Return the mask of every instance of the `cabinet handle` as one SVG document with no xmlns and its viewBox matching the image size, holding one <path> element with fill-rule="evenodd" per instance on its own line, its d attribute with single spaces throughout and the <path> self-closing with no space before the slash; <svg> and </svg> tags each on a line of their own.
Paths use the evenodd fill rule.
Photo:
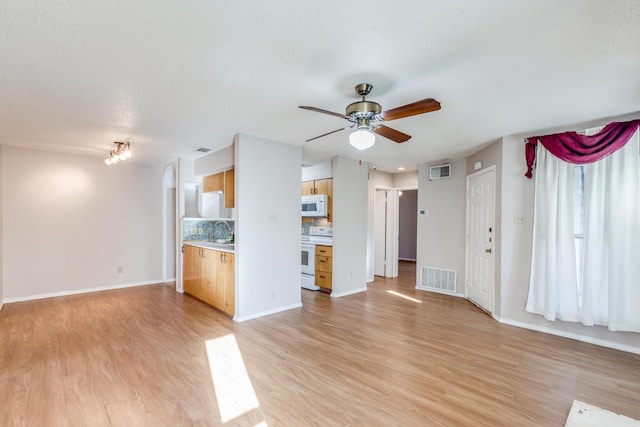
<svg viewBox="0 0 640 427">
<path fill-rule="evenodd" d="M 323 279 L 327 278 L 326 277 L 322 275 L 318 276 Z"/>
</svg>

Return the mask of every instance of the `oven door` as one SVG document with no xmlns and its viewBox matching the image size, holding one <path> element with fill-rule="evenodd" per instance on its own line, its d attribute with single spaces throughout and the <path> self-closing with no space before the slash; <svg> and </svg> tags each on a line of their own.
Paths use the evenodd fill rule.
<svg viewBox="0 0 640 427">
<path fill-rule="evenodd" d="M 315 275 L 315 245 L 311 244 L 302 244 L 301 257 L 301 273 L 303 274 L 312 276 Z"/>
</svg>

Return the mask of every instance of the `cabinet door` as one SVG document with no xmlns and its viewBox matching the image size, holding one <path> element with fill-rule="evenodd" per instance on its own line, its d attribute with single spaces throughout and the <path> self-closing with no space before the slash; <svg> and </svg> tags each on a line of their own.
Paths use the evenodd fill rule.
<svg viewBox="0 0 640 427">
<path fill-rule="evenodd" d="M 194 265 L 199 254 L 198 251 L 200 249 L 192 246 L 184 245 L 183 248 L 183 291 L 188 294 L 193 295 L 196 287 L 196 273 L 194 269 Z"/>
<path fill-rule="evenodd" d="M 216 256 L 219 252 L 206 249 L 202 249 L 203 256 L 202 261 L 201 299 L 208 304 L 215 306 L 215 293 L 214 289 L 215 287 L 216 267 L 217 269 L 216 260 Z"/>
<path fill-rule="evenodd" d="M 224 191 L 224 174 L 225 173 L 221 172 L 216 174 L 205 176 L 203 180 L 203 192 Z"/>
<path fill-rule="evenodd" d="M 233 208 L 235 203 L 235 195 L 234 190 L 235 192 L 234 180 L 235 182 L 234 175 L 234 169 L 224 171 L 224 208 Z"/>
<path fill-rule="evenodd" d="M 331 273 L 323 272 L 317 272 L 315 276 L 315 283 L 316 285 L 326 289 L 332 289 L 332 275 Z"/>
<path fill-rule="evenodd" d="M 316 245 L 316 255 L 319 255 L 327 257 L 332 257 L 332 246 Z"/>
<path fill-rule="evenodd" d="M 302 182 L 302 195 L 313 195 L 315 190 L 314 181 L 304 181 L 306 182 Z"/>
<path fill-rule="evenodd" d="M 328 179 L 320 179 L 322 180 L 318 180 L 314 181 L 315 185 L 315 194 L 328 194 Z"/>
<path fill-rule="evenodd" d="M 326 272 L 331 273 L 332 271 L 332 258 L 326 256 L 316 255 L 315 259 L 316 267 L 316 272 Z"/>
<path fill-rule="evenodd" d="M 224 288 L 224 304 L 223 311 L 233 316 L 235 311 L 235 265 L 234 254 L 226 253 L 224 259 L 224 263 L 223 263 L 225 272 L 224 277 L 225 277 Z"/>
<path fill-rule="evenodd" d="M 216 264 L 214 284 L 214 301 L 213 305 L 217 308 L 224 311 L 224 297 L 225 275 L 224 260 L 225 252 L 216 252 L 215 262 Z"/>
</svg>

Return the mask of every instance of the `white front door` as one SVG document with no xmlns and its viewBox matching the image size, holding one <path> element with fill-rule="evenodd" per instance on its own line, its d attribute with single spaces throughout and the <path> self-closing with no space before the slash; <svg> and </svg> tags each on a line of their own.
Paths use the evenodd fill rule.
<svg viewBox="0 0 640 427">
<path fill-rule="evenodd" d="M 374 201 L 374 275 L 385 277 L 386 273 L 387 255 L 386 251 L 387 243 L 386 239 L 387 231 L 387 202 L 388 190 L 376 190 Z"/>
<path fill-rule="evenodd" d="M 494 313 L 494 308 L 495 236 L 495 168 L 489 168 L 467 177 L 467 188 L 466 273 L 466 297 L 490 313 Z"/>
</svg>

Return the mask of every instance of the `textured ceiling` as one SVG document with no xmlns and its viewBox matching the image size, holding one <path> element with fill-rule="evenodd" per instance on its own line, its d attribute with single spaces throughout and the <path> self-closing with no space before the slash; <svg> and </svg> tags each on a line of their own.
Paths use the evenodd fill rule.
<svg viewBox="0 0 640 427">
<path fill-rule="evenodd" d="M 395 171 L 400 165 L 414 170 L 417 164 L 463 155 L 502 136 L 640 111 L 640 1 L 539 0 L 506 2 L 501 0 L 321 1 L 159 1 L 155 0 L 67 1 L 2 0 L 0 7 L 0 144 L 104 157 L 115 140 L 131 140 L 136 162 L 159 165 L 177 157 L 197 158 L 196 147 L 216 149 L 229 145 L 238 131 L 304 147 L 305 161 L 319 160 L 336 154 L 377 164 L 379 170 Z M 342 113 L 347 104 L 357 99 L 353 87 L 364 80 L 375 87 L 368 98 L 389 109 L 431 96 L 443 103 L 440 111 L 393 121 L 386 124 L 414 137 L 403 145 L 378 137 L 374 148 L 360 152 L 349 146 L 347 130 L 305 144 L 304 140 L 349 124 L 342 119 L 296 108 L 303 104 Z"/>
</svg>

